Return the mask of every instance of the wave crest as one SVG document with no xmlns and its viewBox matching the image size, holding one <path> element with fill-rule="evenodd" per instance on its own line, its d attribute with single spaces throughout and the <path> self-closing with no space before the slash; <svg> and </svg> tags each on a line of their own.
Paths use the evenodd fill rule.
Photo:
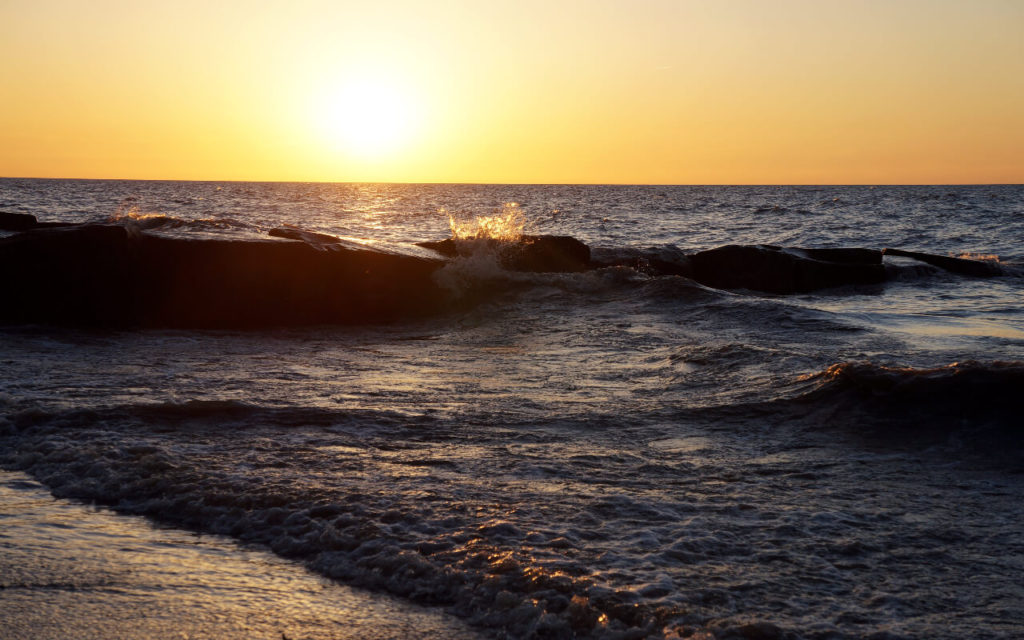
<svg viewBox="0 0 1024 640">
<path fill-rule="evenodd" d="M 219 231 L 243 229 L 248 230 L 253 230 L 258 228 L 248 223 L 230 218 L 210 218 L 184 219 L 169 215 L 153 212 L 142 212 L 136 204 L 128 206 L 121 206 L 107 218 L 107 222 L 123 225 L 133 230 L 179 229 L 197 231 Z"/>
<path fill-rule="evenodd" d="M 804 378 L 818 380 L 824 388 L 833 385 L 874 394 L 899 393 L 927 393 L 949 386 L 966 387 L 973 392 L 981 391 L 1002 393 L 1021 388 L 1021 384 L 1024 380 L 1024 362 L 1008 361 L 998 361 L 987 363 L 969 360 L 932 368 L 892 367 L 865 362 L 847 362 L 831 365 L 823 371 Z"/>
<path fill-rule="evenodd" d="M 981 448 L 1004 447 L 1020 442 L 1023 433 L 1021 418 L 1024 413 L 1024 361 L 990 362 L 964 361 L 933 368 L 892 367 L 868 363 L 844 362 L 803 378 L 814 387 L 793 400 L 806 416 L 808 407 L 816 423 L 850 428 L 866 435 L 931 435 L 944 437 L 958 433 L 962 445 L 969 443 Z M 1002 453 L 1015 454 L 1017 447 L 1011 446 Z"/>
</svg>

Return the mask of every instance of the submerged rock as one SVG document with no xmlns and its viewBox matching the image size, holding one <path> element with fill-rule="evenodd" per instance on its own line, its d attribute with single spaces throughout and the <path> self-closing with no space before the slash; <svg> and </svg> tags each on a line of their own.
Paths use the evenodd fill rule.
<svg viewBox="0 0 1024 640">
<path fill-rule="evenodd" d="M 444 261 L 347 245 L 334 251 L 319 251 L 306 243 L 276 240 L 254 241 L 169 238 L 130 231 L 119 225 L 83 225 L 60 229 L 33 230 L 0 240 L 0 270 L 19 276 L 8 278 L 0 311 L 0 323 L 47 323 L 71 325 L 246 328 L 264 326 L 332 323 L 351 324 L 393 321 L 442 309 L 446 298 L 431 277 Z"/>
</svg>

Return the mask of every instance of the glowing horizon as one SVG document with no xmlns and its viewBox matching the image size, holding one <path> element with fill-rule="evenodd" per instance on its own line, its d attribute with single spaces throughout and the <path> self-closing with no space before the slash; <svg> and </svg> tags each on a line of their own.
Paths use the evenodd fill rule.
<svg viewBox="0 0 1024 640">
<path fill-rule="evenodd" d="M 285 5 L 226 2 L 213 8 L 192 0 L 176 3 L 7 0 L 0 8 L 0 52 L 9 63 L 0 68 L 0 176 L 80 178 L 361 182 L 683 184 L 958 184 L 1024 183 L 1024 3 L 908 0 L 900 3 L 722 2 L 651 0 L 630 3 L 608 0 L 516 3 L 298 2 Z"/>
</svg>

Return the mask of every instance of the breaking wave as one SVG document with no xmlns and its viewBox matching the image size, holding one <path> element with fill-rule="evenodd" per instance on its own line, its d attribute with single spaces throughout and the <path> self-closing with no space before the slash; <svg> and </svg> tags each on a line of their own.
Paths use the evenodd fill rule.
<svg viewBox="0 0 1024 640">
<path fill-rule="evenodd" d="M 130 229 L 142 231 L 165 230 L 179 230 L 195 232 L 212 231 L 244 231 L 253 232 L 261 230 L 252 224 L 232 218 L 226 217 L 186 219 L 159 213 L 149 213 L 140 211 L 137 205 L 133 205 L 126 207 L 121 207 L 113 214 L 108 217 L 106 221 L 110 223 L 123 225 Z"/>
<path fill-rule="evenodd" d="M 581 542 L 547 531 L 535 531 L 489 507 L 467 508 L 480 500 L 478 495 L 445 495 L 428 486 L 411 487 L 398 475 L 387 492 L 377 482 L 359 480 L 359 470 L 388 455 L 388 440 L 368 437 L 388 424 L 408 431 L 416 422 L 382 414 L 258 409 L 244 402 L 190 402 L 116 407 L 101 411 L 25 412 L 12 416 L 13 428 L 0 436 L 17 436 L 17 447 L 0 447 L 0 463 L 30 472 L 59 496 L 114 506 L 124 512 L 146 515 L 174 525 L 262 544 L 331 578 L 367 588 L 386 591 L 425 604 L 446 605 L 476 624 L 505 631 L 507 637 L 641 637 L 654 632 L 679 611 L 638 604 L 633 595 L 598 586 L 586 565 L 570 559 Z M 432 468 L 443 474 L 456 470 L 461 462 L 409 452 L 383 468 L 402 475 Z M 321 434 L 294 441 L 279 429 L 265 431 L 269 423 L 308 427 L 314 422 L 339 428 L 328 441 Z M 612 499 L 607 509 L 647 508 L 633 501 Z M 334 489 L 318 484 L 323 477 L 336 475 L 346 467 Z M 346 440 L 344 428 L 348 423 L 358 434 Z M 187 438 L 168 436 L 169 431 L 189 434 Z"/>
<path fill-rule="evenodd" d="M 889 408 L 902 403 L 930 404 L 937 406 L 952 404 L 979 407 L 1024 406 L 1024 400 L 1018 392 L 1024 388 L 1024 362 L 1000 362 L 984 363 L 973 361 L 965 361 L 934 368 L 889 367 L 868 363 L 842 362 L 805 378 L 816 383 L 819 388 L 803 397 L 808 401 L 839 394 L 851 394 L 863 399 L 885 404 Z"/>
<path fill-rule="evenodd" d="M 989 362 L 965 361 L 934 368 L 889 367 L 865 362 L 849 362 L 833 365 L 821 372 L 804 377 L 802 382 L 813 387 L 787 403 L 791 407 L 811 414 L 815 423 L 822 426 L 835 425 L 874 438 L 903 440 L 909 437 L 919 442 L 947 441 L 954 435 L 957 444 L 979 449 L 1005 449 L 1001 452 L 1011 456 L 1021 454 L 1020 445 L 1024 443 L 1024 398 L 1019 391 L 1024 388 L 1024 362 Z"/>
</svg>

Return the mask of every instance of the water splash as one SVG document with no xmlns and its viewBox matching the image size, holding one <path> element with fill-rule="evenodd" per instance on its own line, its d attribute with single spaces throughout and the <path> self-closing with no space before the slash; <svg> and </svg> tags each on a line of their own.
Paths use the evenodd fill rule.
<svg viewBox="0 0 1024 640">
<path fill-rule="evenodd" d="M 1001 262 L 998 254 L 967 252 L 962 252 L 954 256 L 961 259 L 965 259 L 997 263 Z"/>
<path fill-rule="evenodd" d="M 107 223 L 124 225 L 130 234 L 136 234 L 145 231 L 167 231 L 184 230 L 191 234 L 233 232 L 241 231 L 258 236 L 263 236 L 267 230 L 257 225 L 225 216 L 189 219 L 157 212 L 147 212 L 141 209 L 134 198 L 127 198 L 120 203 L 115 211 L 106 218 Z"/>
<path fill-rule="evenodd" d="M 138 205 L 131 201 L 131 199 L 127 199 L 119 204 L 115 212 L 108 217 L 108 222 L 114 223 L 130 221 L 140 221 L 153 220 L 166 221 L 171 219 L 171 217 L 158 213 L 148 213 L 141 211 Z"/>
<path fill-rule="evenodd" d="M 481 239 L 494 240 L 502 242 L 519 242 L 527 228 L 527 218 L 517 202 L 507 202 L 497 211 L 490 215 L 484 216 L 470 216 L 454 213 L 442 208 L 441 213 L 447 214 L 453 240 L 476 240 Z"/>
<path fill-rule="evenodd" d="M 435 281 L 450 292 L 455 299 L 465 299 L 484 295 L 489 289 L 504 290 L 511 281 L 517 278 L 501 266 L 501 256 L 507 253 L 513 245 L 522 241 L 529 222 L 517 202 L 505 202 L 501 208 L 488 215 L 477 215 L 440 209 L 439 213 L 448 217 L 452 238 L 457 246 L 458 259 L 451 261 L 435 274 Z M 496 282 L 503 282 L 506 286 L 494 287 Z"/>
</svg>

